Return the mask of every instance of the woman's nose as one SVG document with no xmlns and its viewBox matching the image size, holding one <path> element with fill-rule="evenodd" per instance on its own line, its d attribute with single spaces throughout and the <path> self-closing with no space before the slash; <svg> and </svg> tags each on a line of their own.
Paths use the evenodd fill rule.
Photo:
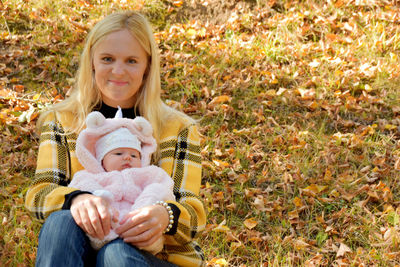
<svg viewBox="0 0 400 267">
<path fill-rule="evenodd" d="M 112 73 L 115 74 L 123 74 L 124 70 L 122 63 L 118 62 L 115 62 L 112 69 Z"/>
</svg>

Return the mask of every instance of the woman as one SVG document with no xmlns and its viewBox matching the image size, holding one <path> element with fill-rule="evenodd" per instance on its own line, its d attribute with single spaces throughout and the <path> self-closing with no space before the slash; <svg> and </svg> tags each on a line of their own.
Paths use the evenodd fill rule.
<svg viewBox="0 0 400 267">
<path fill-rule="evenodd" d="M 161 99 L 159 60 L 158 49 L 148 22 L 143 16 L 136 12 L 111 14 L 95 25 L 89 34 L 82 54 L 74 91 L 69 97 L 41 115 L 38 124 L 41 134 L 36 173 L 35 178 L 27 193 L 25 205 L 39 220 L 46 220 L 40 231 L 36 266 L 82 266 L 87 265 L 106 266 L 199 266 L 204 265 L 204 256 L 200 247 L 193 240 L 204 227 L 206 216 L 202 202 L 198 195 L 201 181 L 201 161 L 198 131 L 193 121 L 185 115 L 166 106 Z M 167 172 L 174 179 L 174 194 L 177 201 L 169 201 L 163 205 L 153 205 L 131 212 L 120 221 L 121 226 L 114 230 L 121 237 L 109 243 L 96 253 L 92 250 L 86 234 L 101 239 L 110 232 L 112 220 L 107 202 L 100 198 L 89 193 L 68 187 L 74 173 L 82 169 L 75 155 L 75 143 L 77 135 L 85 126 L 85 118 L 92 110 L 98 110 L 107 118 L 114 117 L 119 105 L 122 109 L 124 117 L 133 118 L 137 115 L 145 117 L 152 125 L 155 139 L 159 145 L 153 161 Z M 149 246 L 163 235 L 164 229 L 171 229 L 164 233 L 165 243 L 164 249 L 155 257 L 136 248 Z M 168 209 L 173 211 L 173 220 L 169 219 Z"/>
</svg>

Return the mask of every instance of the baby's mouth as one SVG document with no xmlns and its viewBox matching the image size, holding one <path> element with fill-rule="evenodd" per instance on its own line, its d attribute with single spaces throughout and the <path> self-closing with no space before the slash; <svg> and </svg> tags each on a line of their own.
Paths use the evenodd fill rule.
<svg viewBox="0 0 400 267">
<path fill-rule="evenodd" d="M 124 164 L 123 166 L 122 164 L 122 169 L 132 168 L 131 167 L 131 165 L 129 164 Z"/>
</svg>

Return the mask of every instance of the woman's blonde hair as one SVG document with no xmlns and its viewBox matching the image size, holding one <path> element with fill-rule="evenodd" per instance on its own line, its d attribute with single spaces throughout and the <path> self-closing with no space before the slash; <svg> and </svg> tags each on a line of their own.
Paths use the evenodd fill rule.
<svg viewBox="0 0 400 267">
<path fill-rule="evenodd" d="M 158 47 L 155 41 L 151 27 L 146 18 L 136 11 L 128 11 L 109 15 L 95 25 L 88 35 L 86 41 L 80 60 L 80 65 L 76 77 L 76 84 L 70 96 L 61 102 L 54 105 L 40 116 L 38 123 L 39 129 L 48 113 L 53 111 L 60 112 L 72 112 L 74 116 L 74 120 L 70 129 L 65 131 L 79 133 L 85 126 L 85 120 L 88 114 L 97 106 L 102 102 L 101 95 L 95 84 L 93 65 L 93 54 L 96 47 L 105 37 L 111 33 L 125 29 L 127 29 L 139 42 L 148 55 L 148 64 L 147 69 L 142 86 L 138 92 L 138 96 L 134 105 L 139 111 L 140 115 L 146 118 L 153 125 L 154 136 L 159 144 L 160 131 L 167 118 L 171 116 L 186 123 L 193 122 L 188 116 L 167 106 L 161 99 L 160 68 L 160 61 L 158 51 Z"/>
</svg>

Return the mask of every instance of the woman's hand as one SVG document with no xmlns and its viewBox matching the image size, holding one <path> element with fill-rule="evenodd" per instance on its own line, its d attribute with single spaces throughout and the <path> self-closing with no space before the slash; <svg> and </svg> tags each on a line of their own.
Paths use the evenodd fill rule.
<svg viewBox="0 0 400 267">
<path fill-rule="evenodd" d="M 158 239 L 162 236 L 163 232 L 169 224 L 169 216 L 168 212 L 164 206 L 158 205 L 154 205 L 146 207 L 130 212 L 120 221 L 121 226 L 116 229 L 116 233 L 126 242 L 131 244 L 139 248 L 142 248 L 151 245 Z"/>
<path fill-rule="evenodd" d="M 103 239 L 110 231 L 111 227 L 111 220 L 118 221 L 118 214 L 114 213 L 114 217 L 109 211 L 110 211 L 108 202 L 104 199 L 100 197 L 89 194 L 81 194 L 73 198 L 70 210 L 73 217 L 76 223 L 87 233 L 91 236 L 99 239 Z"/>
</svg>

